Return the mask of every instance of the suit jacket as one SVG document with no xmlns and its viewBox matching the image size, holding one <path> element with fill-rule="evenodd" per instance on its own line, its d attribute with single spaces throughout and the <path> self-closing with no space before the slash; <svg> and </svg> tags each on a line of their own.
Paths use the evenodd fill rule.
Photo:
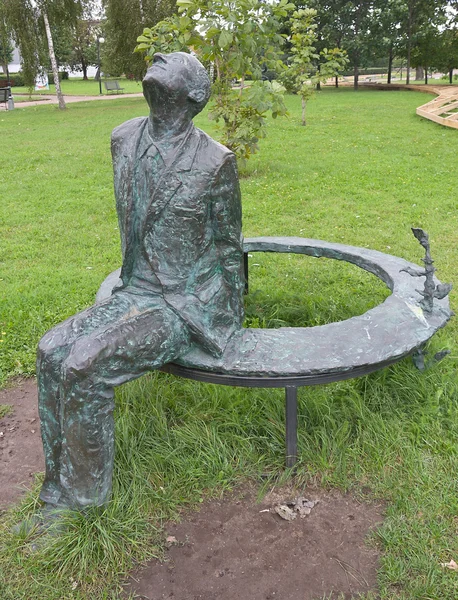
<svg viewBox="0 0 458 600">
<path fill-rule="evenodd" d="M 217 357 L 222 353 L 231 335 L 243 325 L 243 242 L 241 232 L 241 202 L 236 163 L 234 154 L 191 124 L 189 131 L 170 165 L 165 167 L 152 190 L 141 232 L 141 250 L 151 271 L 161 283 L 163 300 L 187 323 L 194 341 Z M 114 130 L 112 136 L 112 150 L 115 194 L 123 256 L 121 276 L 124 287 L 129 285 L 133 265 L 132 218 L 138 201 L 134 183 L 136 165 L 149 146 L 148 118 L 140 117 L 126 122 Z"/>
</svg>

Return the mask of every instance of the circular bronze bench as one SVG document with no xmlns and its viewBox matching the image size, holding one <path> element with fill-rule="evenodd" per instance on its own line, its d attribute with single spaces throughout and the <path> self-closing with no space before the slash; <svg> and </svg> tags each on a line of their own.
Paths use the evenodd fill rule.
<svg viewBox="0 0 458 600">
<path fill-rule="evenodd" d="M 403 259 L 372 250 L 316 240 L 291 237 L 260 237 L 246 239 L 244 243 L 246 273 L 248 277 L 246 255 L 253 252 L 273 252 L 292 253 L 343 260 L 362 268 L 384 281 L 392 293 L 381 304 L 361 315 L 342 321 L 314 327 L 284 327 L 277 329 L 244 329 L 232 337 L 224 354 L 217 359 L 196 347 L 175 363 L 164 365 L 161 370 L 179 376 L 209 383 L 247 387 L 284 387 L 286 394 L 286 444 L 287 466 L 292 467 L 297 457 L 297 387 L 328 383 L 366 375 L 396 362 L 417 350 L 448 322 L 452 315 L 447 298 L 435 301 L 431 312 L 424 311 L 420 305 L 421 296 L 417 290 L 422 284 L 424 278 L 414 278 L 404 270 L 421 268 Z M 97 295 L 97 302 L 107 297 L 119 279 L 119 269 L 107 277 Z"/>
</svg>

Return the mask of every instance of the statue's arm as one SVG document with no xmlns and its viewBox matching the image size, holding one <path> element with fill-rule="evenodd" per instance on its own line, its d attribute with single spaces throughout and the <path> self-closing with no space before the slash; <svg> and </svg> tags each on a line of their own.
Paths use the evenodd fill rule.
<svg viewBox="0 0 458 600">
<path fill-rule="evenodd" d="M 129 120 L 115 128 L 112 132 L 111 139 L 111 150 L 113 166 L 114 182 L 114 189 L 120 236 L 123 261 L 124 261 L 126 250 L 126 233 L 125 228 L 127 212 L 133 194 L 132 185 L 132 167 L 135 157 L 135 144 L 147 121 L 147 117 L 140 117 Z"/>
<path fill-rule="evenodd" d="M 217 172 L 212 188 L 212 224 L 216 248 L 224 279 L 231 289 L 235 292 L 243 285 L 243 252 L 241 196 L 235 155 L 229 154 Z"/>
<path fill-rule="evenodd" d="M 122 145 L 123 141 L 122 126 L 113 129 L 111 140 L 111 149 L 113 169 L 114 185 L 114 190 L 119 229 L 121 241 L 122 259 L 124 260 L 126 244 L 124 228 L 125 216 L 125 209 L 126 205 L 125 198 L 125 182 L 123 177 L 124 171 L 124 166 L 122 163 Z"/>
</svg>

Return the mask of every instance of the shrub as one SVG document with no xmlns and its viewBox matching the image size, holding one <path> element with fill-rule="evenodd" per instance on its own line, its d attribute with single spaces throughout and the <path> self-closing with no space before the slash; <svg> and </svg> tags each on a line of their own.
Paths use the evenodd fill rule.
<svg viewBox="0 0 458 600">
<path fill-rule="evenodd" d="M 369 67 L 365 68 L 360 68 L 359 71 L 359 75 L 365 75 L 386 74 L 388 69 L 384 69 L 380 67 Z M 352 69 L 350 70 L 346 70 L 341 73 L 342 76 L 353 76 L 354 74 L 354 70 Z"/>
<path fill-rule="evenodd" d="M 12 87 L 17 86 L 24 86 L 25 84 L 24 79 L 21 73 L 13 73 L 15 74 L 10 74 L 10 77 L 9 77 Z M 0 81 L 7 81 L 7 79 L 6 75 L 0 75 Z"/>
<path fill-rule="evenodd" d="M 442 74 L 441 80 L 447 81 L 448 83 L 449 79 L 449 75 L 448 74 L 444 74 L 443 76 Z M 456 81 L 458 81 L 458 75 L 456 74 L 453 75 L 453 80 Z"/>
</svg>

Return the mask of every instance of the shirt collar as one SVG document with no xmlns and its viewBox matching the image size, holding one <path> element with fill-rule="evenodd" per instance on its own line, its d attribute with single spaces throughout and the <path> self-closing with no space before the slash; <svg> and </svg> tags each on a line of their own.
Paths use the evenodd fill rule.
<svg viewBox="0 0 458 600">
<path fill-rule="evenodd" d="M 153 146 L 156 148 L 165 164 L 168 166 L 173 162 L 179 150 L 190 134 L 194 126 L 192 120 L 186 129 L 178 135 L 168 139 L 166 143 L 160 141 L 154 140 L 152 133 L 152 127 L 151 122 L 148 118 L 148 124 L 147 129 L 149 140 L 148 147 Z"/>
</svg>

